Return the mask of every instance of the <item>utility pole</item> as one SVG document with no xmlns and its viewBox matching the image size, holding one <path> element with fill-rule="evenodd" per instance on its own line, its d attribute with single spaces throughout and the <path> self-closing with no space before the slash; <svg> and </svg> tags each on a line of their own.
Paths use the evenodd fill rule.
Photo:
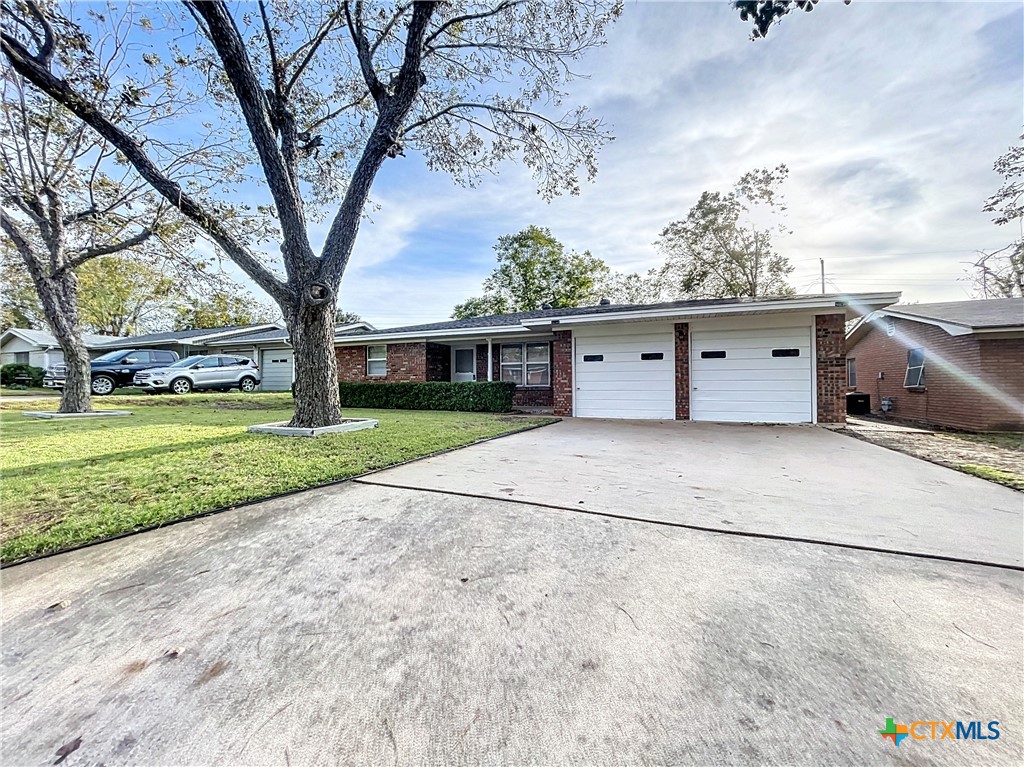
<svg viewBox="0 0 1024 767">
<path fill-rule="evenodd" d="M 825 295 L 825 270 L 824 259 L 820 258 L 821 284 L 821 294 Z"/>
</svg>

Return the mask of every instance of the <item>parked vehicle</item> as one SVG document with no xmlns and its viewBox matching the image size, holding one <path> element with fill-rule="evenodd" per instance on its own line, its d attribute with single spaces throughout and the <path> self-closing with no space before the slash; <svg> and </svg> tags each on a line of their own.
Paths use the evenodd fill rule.
<svg viewBox="0 0 1024 767">
<path fill-rule="evenodd" d="M 91 360 L 92 394 L 101 396 L 110 394 L 118 387 L 132 386 L 135 374 L 146 369 L 165 366 L 178 360 L 178 354 L 172 351 L 155 349 L 124 349 L 109 352 Z M 62 364 L 51 367 L 46 372 L 43 379 L 43 387 L 63 389 L 66 377 L 66 366 Z"/>
<path fill-rule="evenodd" d="M 254 391 L 261 382 L 261 374 L 257 365 L 250 359 L 243 357 L 216 355 L 198 355 L 185 358 L 169 366 L 138 372 L 133 379 L 133 385 L 153 393 L 168 391 L 177 394 L 187 394 L 194 390 L 226 390 L 237 388 L 244 392 Z"/>
</svg>

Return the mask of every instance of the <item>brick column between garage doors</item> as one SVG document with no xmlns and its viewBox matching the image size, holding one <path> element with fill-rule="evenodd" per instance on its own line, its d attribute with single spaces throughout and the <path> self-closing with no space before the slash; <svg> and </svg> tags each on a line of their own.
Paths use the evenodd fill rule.
<svg viewBox="0 0 1024 767">
<path fill-rule="evenodd" d="M 845 315 L 841 314 L 817 315 L 815 321 L 817 408 L 817 422 L 823 424 L 843 424 L 846 420 L 846 405 L 845 401 L 846 381 Z"/>
<path fill-rule="evenodd" d="M 689 323 L 675 323 L 675 419 L 680 420 L 690 420 L 689 386 Z"/>
<path fill-rule="evenodd" d="M 572 332 L 568 330 L 558 330 L 554 332 L 555 339 L 552 343 L 552 373 L 554 415 L 562 417 L 571 417 L 573 413 L 573 359 Z"/>
</svg>

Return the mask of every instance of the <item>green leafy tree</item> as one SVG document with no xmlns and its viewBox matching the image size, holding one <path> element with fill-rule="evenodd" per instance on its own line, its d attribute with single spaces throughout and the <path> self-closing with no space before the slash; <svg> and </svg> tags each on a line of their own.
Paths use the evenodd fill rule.
<svg viewBox="0 0 1024 767">
<path fill-rule="evenodd" d="M 175 301 L 184 298 L 184 290 L 181 282 L 173 277 L 159 259 L 103 257 L 90 262 L 79 269 L 79 309 L 82 325 L 89 332 L 105 335 L 122 336 L 157 331 L 167 326 Z"/>
<path fill-rule="evenodd" d="M 335 324 L 343 325 L 357 323 L 361 321 L 361 317 L 357 314 L 353 312 L 349 312 L 339 308 L 336 312 L 335 317 Z"/>
<path fill-rule="evenodd" d="M 588 251 L 583 253 L 568 252 L 548 229 L 531 225 L 517 234 L 502 235 L 494 247 L 498 265 L 484 283 L 482 296 L 470 299 L 456 306 L 452 316 L 457 319 L 540 309 L 545 303 L 554 308 L 574 307 L 598 303 L 600 291 L 609 273 L 607 265 Z"/>
<path fill-rule="evenodd" d="M 794 269 L 789 260 L 775 251 L 773 238 L 787 231 L 777 219 L 785 210 L 779 189 L 789 172 L 784 164 L 772 169 L 760 169 L 745 173 L 729 193 L 705 191 L 685 219 L 673 222 L 664 229 L 657 244 L 666 259 L 660 278 L 666 294 L 672 299 L 693 299 L 735 297 L 758 297 L 790 295 L 794 292 L 786 278 Z"/>
<path fill-rule="evenodd" d="M 218 292 L 204 298 L 179 305 L 176 309 L 173 325 L 175 330 L 188 330 L 234 326 L 254 325 L 274 322 L 275 313 L 272 308 L 256 299 L 252 294 L 244 295 L 236 295 L 225 292 Z"/>
</svg>

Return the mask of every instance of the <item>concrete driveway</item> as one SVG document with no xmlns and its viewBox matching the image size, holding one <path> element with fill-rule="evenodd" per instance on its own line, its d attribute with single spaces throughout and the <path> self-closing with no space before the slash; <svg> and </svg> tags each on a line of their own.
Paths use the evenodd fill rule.
<svg viewBox="0 0 1024 767">
<path fill-rule="evenodd" d="M 715 488 L 728 467 L 713 469 L 738 434 L 747 457 L 731 458 L 732 474 L 749 476 L 742 488 L 803 509 L 782 471 L 807 482 L 814 473 L 783 460 L 809 443 L 846 456 L 874 477 L 902 476 L 901 493 L 930 488 L 938 500 L 960 493 L 974 501 L 961 512 L 989 522 L 1020 511 L 1020 497 L 967 477 L 837 435 L 803 429 L 754 429 L 567 422 L 377 475 L 364 482 L 305 493 L 3 571 L 3 718 L 0 759 L 5 765 L 54 763 L 63 745 L 79 743 L 64 764 L 640 764 L 1019 764 L 1024 756 L 1024 574 L 1014 569 L 702 531 L 436 491 L 443 481 L 502 497 L 530 493 L 636 513 L 655 498 L 682 514 L 678 484 L 639 474 L 639 449 L 689 471 L 690 493 L 732 521 L 769 526 L 771 498 L 741 505 L 745 490 Z M 898 748 L 878 735 L 888 716 L 898 721 L 999 720 L 1003 736 L 995 741 L 906 741 Z M 1020 518 L 999 528 L 1016 538 L 989 553 L 978 539 L 963 541 L 972 555 L 1019 556 Z M 552 486 L 602 477 L 615 478 L 577 498 Z M 836 492 L 831 499 L 856 515 L 864 498 Z M 842 527 L 843 535 L 867 537 L 872 524 Z M 619 439 L 621 468 L 609 460 L 609 438 Z M 770 455 L 756 453 L 755 438 L 773 446 Z M 823 523 L 807 530 L 821 537 L 835 526 Z M 889 470 L 890 460 L 909 461 L 902 471 Z M 692 452 L 673 442 L 698 439 Z M 923 536 L 923 518 L 907 528 Z"/>
</svg>

